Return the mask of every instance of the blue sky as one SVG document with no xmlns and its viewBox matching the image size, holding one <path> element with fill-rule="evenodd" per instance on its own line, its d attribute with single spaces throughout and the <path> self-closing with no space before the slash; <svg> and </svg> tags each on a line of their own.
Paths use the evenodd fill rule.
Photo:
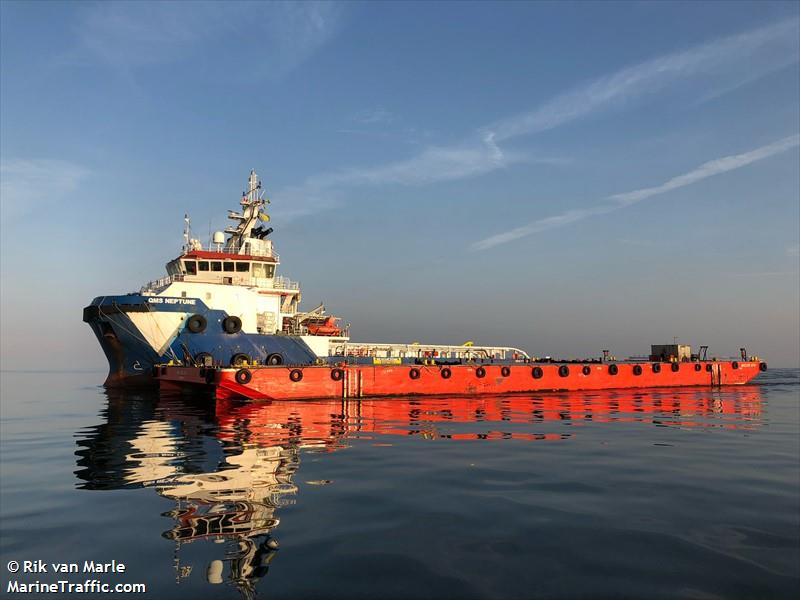
<svg viewBox="0 0 800 600">
<path fill-rule="evenodd" d="M 273 201 L 274 239 L 283 261 L 282 273 L 302 282 L 306 307 L 321 301 L 352 324 L 355 340 L 512 344 L 539 355 L 582 357 L 610 348 L 619 355 L 646 353 L 650 344 L 679 339 L 727 356 L 744 344 L 776 365 L 800 366 L 800 161 L 797 142 L 800 129 L 800 11 L 798 3 L 345 3 L 21 3 L 1 2 L 0 157 L 2 164 L 2 368 L 26 368 L 44 361 L 62 368 L 103 368 L 104 360 L 80 313 L 93 296 L 132 291 L 159 275 L 180 247 L 183 213 L 190 212 L 196 233 L 225 227 L 225 210 L 235 207 L 250 168 L 258 170 Z"/>
</svg>

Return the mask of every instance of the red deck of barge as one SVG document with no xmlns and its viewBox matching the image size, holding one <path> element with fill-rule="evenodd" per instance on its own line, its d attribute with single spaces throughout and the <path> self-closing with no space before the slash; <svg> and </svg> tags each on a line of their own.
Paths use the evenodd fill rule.
<svg viewBox="0 0 800 600">
<path fill-rule="evenodd" d="M 741 385 L 747 383 L 766 368 L 766 364 L 753 360 L 731 361 L 576 363 L 418 365 L 374 365 L 352 364 L 313 366 L 262 366 L 237 368 L 215 368 L 172 366 L 158 366 L 156 375 L 163 391 L 188 388 L 203 389 L 212 392 L 217 399 L 235 398 L 281 400 L 422 395 L 442 395 L 465 396 L 525 393 L 546 391 L 695 386 Z"/>
</svg>

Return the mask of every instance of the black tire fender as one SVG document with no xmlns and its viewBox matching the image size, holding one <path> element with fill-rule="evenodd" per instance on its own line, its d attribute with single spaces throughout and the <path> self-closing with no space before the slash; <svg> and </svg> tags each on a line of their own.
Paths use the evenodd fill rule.
<svg viewBox="0 0 800 600">
<path fill-rule="evenodd" d="M 234 376 L 237 383 L 241 385 L 245 385 L 249 383 L 252 379 L 252 375 L 249 369 L 243 368 L 237 371 Z"/>
<path fill-rule="evenodd" d="M 242 325 L 241 319 L 236 316 L 228 316 L 223 319 L 222 323 L 222 327 L 225 332 L 229 334 L 233 334 L 237 333 L 241 331 Z"/>
<path fill-rule="evenodd" d="M 192 333 L 200 333 L 204 331 L 207 326 L 207 322 L 206 318 L 202 315 L 198 314 L 194 314 L 188 318 L 186 324 L 186 328 Z"/>
<path fill-rule="evenodd" d="M 290 380 L 294 382 L 298 382 L 302 380 L 303 378 L 303 374 L 302 370 L 298 369 L 292 369 L 289 374 L 289 376 Z"/>
<path fill-rule="evenodd" d="M 344 376 L 344 372 L 341 368 L 336 368 L 331 371 L 330 377 L 331 376 L 332 381 L 340 381 L 342 380 Z"/>
</svg>

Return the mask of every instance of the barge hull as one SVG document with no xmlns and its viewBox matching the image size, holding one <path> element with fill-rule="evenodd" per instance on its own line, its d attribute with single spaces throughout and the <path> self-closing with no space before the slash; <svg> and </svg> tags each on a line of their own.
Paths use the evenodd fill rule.
<svg viewBox="0 0 800 600">
<path fill-rule="evenodd" d="M 557 391 L 696 386 L 742 385 L 752 380 L 767 365 L 754 361 L 711 361 L 683 363 L 499 364 L 453 365 L 405 365 L 279 366 L 268 367 L 207 369 L 195 367 L 167 366 L 156 367 L 156 376 L 163 390 L 193 389 L 209 391 L 218 399 L 243 398 L 247 399 L 286 400 L 423 395 L 473 396 Z"/>
</svg>

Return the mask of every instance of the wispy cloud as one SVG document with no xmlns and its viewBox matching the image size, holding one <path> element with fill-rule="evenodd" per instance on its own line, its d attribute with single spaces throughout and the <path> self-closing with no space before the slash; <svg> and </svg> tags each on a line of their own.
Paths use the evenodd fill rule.
<svg viewBox="0 0 800 600">
<path fill-rule="evenodd" d="M 724 157 L 709 161 L 686 173 L 672 178 L 660 185 L 612 195 L 606 198 L 606 203 L 598 206 L 582 209 L 572 209 L 561 214 L 543 218 L 523 226 L 485 238 L 472 244 L 473 250 L 485 250 L 533 234 L 579 221 L 590 217 L 609 213 L 634 204 L 656 195 L 687 186 L 707 178 L 741 168 L 748 165 L 786 151 L 800 145 L 800 135 L 793 135 L 744 153 Z"/>
<path fill-rule="evenodd" d="M 145 66 L 183 60 L 202 50 L 213 50 L 203 68 L 245 73 L 250 77 L 276 76 L 291 70 L 307 59 L 338 32 L 343 9 L 341 5 L 328 2 L 102 2 L 85 6 L 84 16 L 76 31 L 80 46 L 79 58 L 96 60 L 125 71 Z M 231 48 L 239 50 L 235 57 L 228 54 Z M 249 52 L 241 52 L 242 46 L 251 47 Z M 252 56 L 250 60 L 242 61 L 241 56 Z M 237 40 L 237 44 L 230 45 L 231 38 Z"/>
<path fill-rule="evenodd" d="M 5 226 L 11 221 L 37 210 L 44 206 L 53 207 L 55 202 L 72 192 L 90 175 L 90 170 L 80 165 L 62 160 L 40 159 L 13 159 L 0 161 L 0 207 L 2 211 L 2 221 Z"/>
<path fill-rule="evenodd" d="M 395 120 L 395 115 L 382 107 L 361 111 L 352 117 L 353 121 L 360 124 L 365 125 L 381 124 L 390 123 Z"/>
<path fill-rule="evenodd" d="M 337 195 L 336 187 L 403 183 L 415 185 L 479 176 L 518 163 L 565 164 L 564 158 L 538 156 L 505 150 L 499 145 L 505 140 L 520 136 L 528 136 L 592 114 L 627 105 L 645 96 L 685 81 L 712 82 L 720 94 L 738 87 L 776 69 L 800 60 L 798 44 L 800 20 L 790 19 L 664 55 L 622 69 L 558 95 L 533 110 L 478 128 L 461 143 L 450 146 L 430 146 L 411 158 L 375 166 L 349 168 L 310 177 L 304 184 L 276 193 L 276 199 L 286 193 L 298 199 L 304 190 L 318 198 Z M 499 243 L 618 208 L 614 206 L 571 211 L 503 234 Z M 379 109 L 373 113 L 364 113 L 362 118 L 373 123 L 387 117 Z M 705 87 L 696 93 L 708 92 Z M 351 134 L 363 131 L 346 130 Z M 675 186 L 679 181 L 665 184 Z"/>
<path fill-rule="evenodd" d="M 737 88 L 773 70 L 796 63 L 800 60 L 800 21 L 793 18 L 753 30 L 722 38 L 681 51 L 661 56 L 617 71 L 559 95 L 531 111 L 508 118 L 489 125 L 485 129 L 494 133 L 498 142 L 517 136 L 534 134 L 595 113 L 627 105 L 646 95 L 651 95 L 679 82 L 713 75 L 713 82 L 717 88 L 717 95 Z"/>
</svg>

